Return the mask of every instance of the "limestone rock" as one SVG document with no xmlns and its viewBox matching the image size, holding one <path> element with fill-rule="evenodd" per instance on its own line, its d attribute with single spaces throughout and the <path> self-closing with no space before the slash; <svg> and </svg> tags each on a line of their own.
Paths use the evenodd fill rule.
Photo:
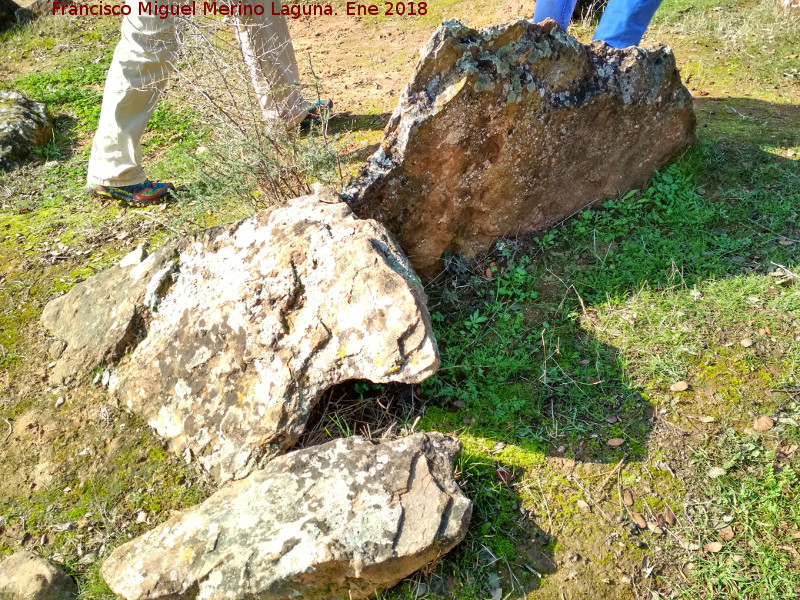
<svg viewBox="0 0 800 600">
<path fill-rule="evenodd" d="M 51 382 L 59 386 L 85 374 L 98 365 L 118 361 L 146 332 L 146 322 L 152 314 L 145 304 L 148 286 L 157 274 L 164 278 L 172 275 L 173 256 L 177 248 L 173 245 L 138 261 L 132 252 L 119 266 L 113 267 L 76 285 L 70 292 L 47 303 L 40 320 L 57 339 L 51 346 L 59 345 L 58 360 L 50 375 Z"/>
<path fill-rule="evenodd" d="M 49 112 L 44 104 L 30 100 L 16 92 L 8 91 L 0 91 L 0 171 L 10 171 L 20 167 L 23 163 L 29 159 L 33 147 L 42 146 L 52 139 L 53 133 L 53 125 Z"/>
<path fill-rule="evenodd" d="M 115 550 L 102 566 L 102 574 L 113 591 L 127 600 L 180 600 L 198 597 L 207 600 L 272 600 L 296 598 L 349 598 L 353 600 L 365 598 L 392 585 L 449 551 L 465 536 L 472 508 L 453 479 L 451 461 L 459 446 L 457 440 L 438 433 L 426 433 L 378 444 L 356 436 L 286 454 L 272 461 L 265 468 L 218 491 L 206 501 Z"/>
<path fill-rule="evenodd" d="M 392 231 L 417 272 L 425 276 L 434 273 L 444 250 L 471 255 L 484 250 L 498 237 L 535 230 L 557 222 L 595 201 L 645 185 L 655 169 L 694 142 L 695 122 L 690 94 L 681 82 L 673 54 L 668 47 L 614 49 L 599 41 L 585 46 L 561 30 L 552 19 L 540 24 L 523 19 L 478 31 L 451 20 L 439 27 L 423 50 L 412 79 L 386 127 L 384 143 L 344 194 L 359 217 L 378 219 Z"/>
<path fill-rule="evenodd" d="M 8 557 L 0 563 L 0 599 L 5 600 L 71 600 L 77 596 L 78 590 L 75 582 L 62 571 L 50 562 L 29 551 L 22 551 Z"/>
<path fill-rule="evenodd" d="M 433 374 L 440 363 L 421 284 L 387 230 L 373 221 L 355 219 L 347 205 L 325 190 L 232 225 L 210 230 L 166 248 L 131 266 L 127 257 L 120 265 L 80 284 L 45 308 L 42 321 L 67 345 L 52 374 L 56 380 L 86 370 L 101 361 L 113 362 L 135 346 L 113 371 L 108 386 L 121 405 L 143 416 L 180 456 L 188 449 L 219 481 L 243 477 L 254 467 L 285 451 L 298 438 L 315 403 L 326 389 L 348 379 L 366 379 L 379 383 L 397 381 L 415 384 Z"/>
</svg>

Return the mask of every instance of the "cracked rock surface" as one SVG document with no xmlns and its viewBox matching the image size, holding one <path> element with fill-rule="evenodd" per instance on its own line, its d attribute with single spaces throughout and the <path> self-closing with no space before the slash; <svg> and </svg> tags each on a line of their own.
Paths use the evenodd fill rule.
<svg viewBox="0 0 800 600">
<path fill-rule="evenodd" d="M 359 437 L 343 439 L 280 456 L 245 479 L 230 484 L 199 505 L 115 550 L 102 566 L 102 574 L 113 591 L 127 600 L 189 599 L 220 600 L 274 600 L 296 598 L 366 598 L 394 584 L 445 553 L 465 537 L 472 506 L 452 477 L 452 459 L 460 446 L 459 441 L 439 433 L 421 433 L 389 442 L 376 443 Z"/>
<path fill-rule="evenodd" d="M 56 379 L 84 374 L 98 362 L 120 360 L 110 373 L 109 390 L 118 403 L 143 416 L 176 453 L 185 456 L 187 450 L 219 481 L 240 478 L 291 446 L 302 432 L 313 407 L 326 388 L 349 379 L 367 379 L 377 383 L 422 381 L 438 369 L 439 359 L 420 282 L 388 232 L 375 221 L 355 219 L 349 207 L 325 189 L 229 226 L 214 228 L 165 248 L 137 263 L 136 256 L 79 285 L 46 307 L 42 321 L 66 346 L 52 373 Z"/>
<path fill-rule="evenodd" d="M 392 231 L 415 269 L 424 277 L 436 273 L 443 251 L 473 255 L 483 251 L 498 237 L 534 230 L 553 224 L 594 202 L 644 185 L 656 169 L 694 142 L 695 123 L 690 92 L 683 86 L 673 53 L 668 47 L 614 49 L 599 41 L 584 46 L 549 20 L 540 25 L 522 19 L 477 31 L 451 20 L 439 27 L 422 51 L 414 74 L 386 128 L 384 142 L 359 175 L 348 186 L 345 196 L 360 217 L 378 219 Z"/>
</svg>

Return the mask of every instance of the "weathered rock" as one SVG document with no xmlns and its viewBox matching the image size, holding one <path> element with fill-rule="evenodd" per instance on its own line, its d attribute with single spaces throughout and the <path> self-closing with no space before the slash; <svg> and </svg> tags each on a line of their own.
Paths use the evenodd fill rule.
<svg viewBox="0 0 800 600">
<path fill-rule="evenodd" d="M 452 549 L 465 535 L 472 508 L 453 479 L 451 461 L 460 446 L 456 439 L 430 432 L 379 444 L 356 436 L 297 451 L 278 458 L 245 479 L 229 485 L 198 506 L 115 550 L 102 567 L 102 575 L 114 592 L 128 600 L 188 599 L 197 597 L 206 600 L 272 600 L 296 598 L 365 598 L 394 584 Z"/>
<path fill-rule="evenodd" d="M 42 17 L 55 14 L 61 14 L 61 10 L 60 7 L 74 5 L 74 0 L 35 0 L 27 7 L 33 18 Z M 60 6 L 56 6 L 54 11 L 54 2 L 57 1 Z"/>
<path fill-rule="evenodd" d="M 78 590 L 75 582 L 61 570 L 48 561 L 29 551 L 22 551 L 8 557 L 0 563 L 0 600 L 71 600 L 77 596 Z"/>
<path fill-rule="evenodd" d="M 325 389 L 346 380 L 419 382 L 435 372 L 439 360 L 421 285 L 389 233 L 376 222 L 356 220 L 347 205 L 326 191 L 223 228 L 215 228 L 162 250 L 135 266 L 115 267 L 79 285 L 46 307 L 42 321 L 67 345 L 52 374 L 56 379 L 89 369 L 100 361 L 111 362 L 136 345 L 110 377 L 109 387 L 117 400 L 146 419 L 180 456 L 188 449 L 218 480 L 243 477 L 253 468 L 289 448 L 303 431 L 309 413 Z"/>
<path fill-rule="evenodd" d="M 41 321 L 57 339 L 51 346 L 51 354 L 57 344 L 61 351 L 50 356 L 58 360 L 50 375 L 51 382 L 59 386 L 85 374 L 97 365 L 110 364 L 120 359 L 146 332 L 146 323 L 151 317 L 150 305 L 156 302 L 155 289 L 148 290 L 148 285 L 160 281 L 167 283 L 172 274 L 176 245 L 171 245 L 143 259 L 141 254 L 134 256 L 136 251 L 124 259 L 120 266 L 113 267 L 76 285 L 70 292 L 48 303 L 42 314 Z"/>
<path fill-rule="evenodd" d="M 670 48 L 616 50 L 599 41 L 583 46 L 549 19 L 540 25 L 523 19 L 477 31 L 450 20 L 438 28 L 424 48 L 415 72 L 385 130 L 384 143 L 345 192 L 357 216 L 379 220 L 393 232 L 417 272 L 427 276 L 434 273 L 444 250 L 471 255 L 486 249 L 494 239 L 506 235 L 535 230 L 561 220 L 593 202 L 645 184 L 655 169 L 694 142 L 695 123 L 690 92 L 683 86 Z"/>
<path fill-rule="evenodd" d="M 53 133 L 53 125 L 49 112 L 44 104 L 30 100 L 16 92 L 8 91 L 0 91 L 0 171 L 10 171 L 18 168 L 31 157 L 31 148 L 42 146 L 52 139 Z"/>
</svg>

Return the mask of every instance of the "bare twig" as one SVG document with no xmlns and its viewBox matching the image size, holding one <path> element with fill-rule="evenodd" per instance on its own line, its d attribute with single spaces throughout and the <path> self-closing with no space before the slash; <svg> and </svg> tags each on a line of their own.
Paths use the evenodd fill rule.
<svg viewBox="0 0 800 600">
<path fill-rule="evenodd" d="M 611 477 L 621 468 L 624 463 L 626 459 L 626 455 L 625 455 L 603 481 L 594 491 L 602 491 L 605 487 Z"/>
<path fill-rule="evenodd" d="M 603 517 L 611 523 L 612 520 L 603 510 L 599 505 L 592 497 L 583 485 L 579 481 L 577 476 L 574 472 L 571 476 L 573 481 L 581 490 L 588 501 L 594 506 L 595 506 Z"/>
<path fill-rule="evenodd" d="M 7 442 L 11 435 L 13 431 L 13 427 L 11 423 L 8 419 L 3 418 L 3 419 L 9 427 L 9 431 L 3 443 L 5 444 Z"/>
<path fill-rule="evenodd" d="M 800 279 L 800 276 L 793 272 L 785 266 L 778 263 L 776 263 L 772 261 L 769 263 L 780 268 L 787 274 L 793 278 L 798 279 Z"/>
</svg>

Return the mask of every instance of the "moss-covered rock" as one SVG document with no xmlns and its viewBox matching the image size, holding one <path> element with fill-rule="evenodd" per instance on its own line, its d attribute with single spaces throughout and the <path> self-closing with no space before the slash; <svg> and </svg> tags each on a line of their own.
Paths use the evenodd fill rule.
<svg viewBox="0 0 800 600">
<path fill-rule="evenodd" d="M 53 136 L 53 122 L 46 105 L 29 99 L 16 92 L 6 91 L 0 91 L 0 171 L 11 171 L 17 169 L 30 158 L 32 148 L 44 146 Z"/>
</svg>

